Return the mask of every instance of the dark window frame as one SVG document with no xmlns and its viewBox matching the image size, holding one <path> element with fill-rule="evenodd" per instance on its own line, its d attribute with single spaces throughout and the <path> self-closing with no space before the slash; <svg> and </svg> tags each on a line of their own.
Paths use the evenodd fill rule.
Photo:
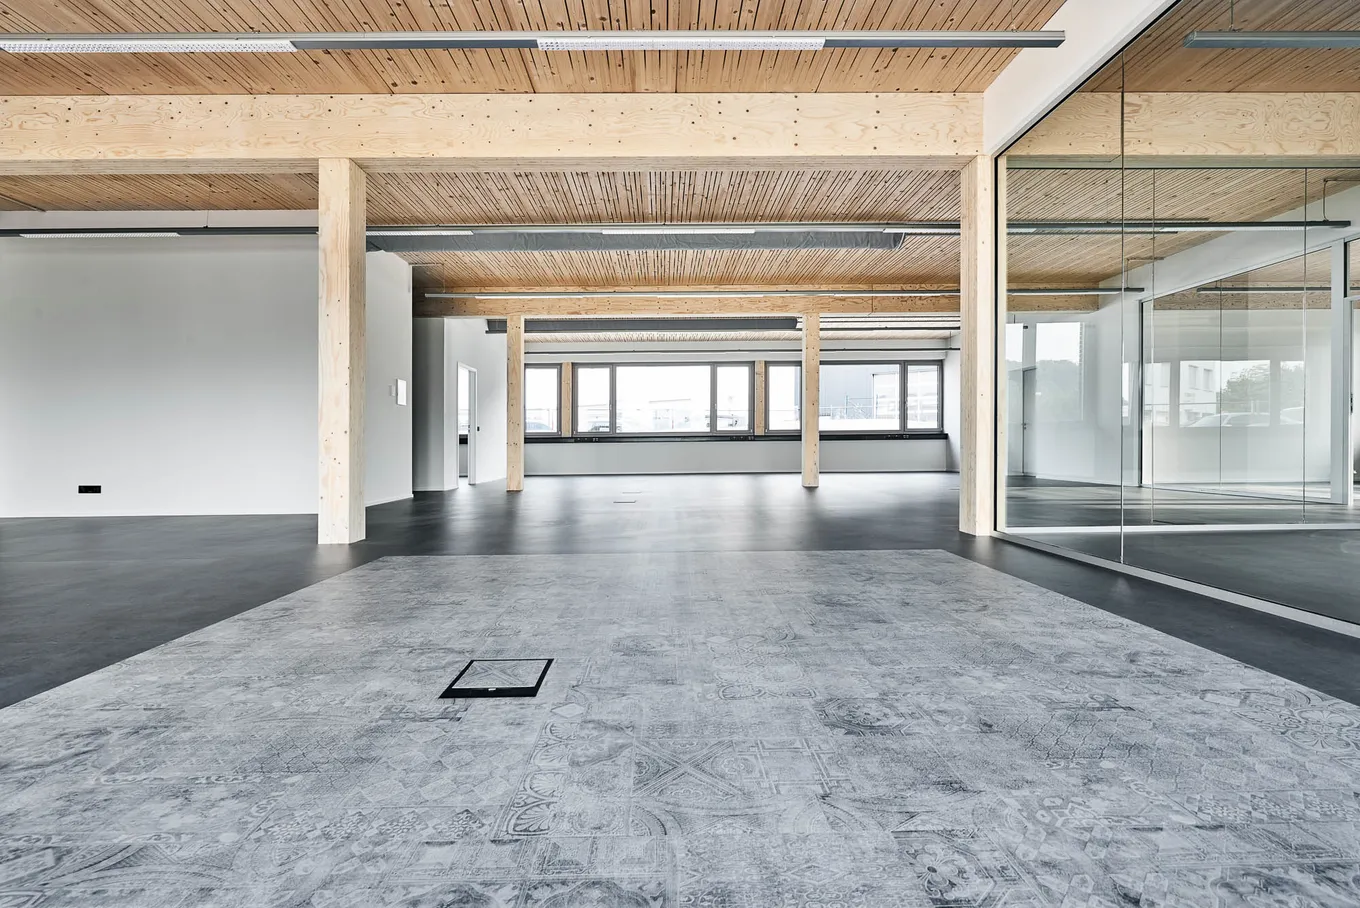
<svg viewBox="0 0 1360 908">
<path fill-rule="evenodd" d="M 572 362 L 574 392 L 572 404 L 573 435 L 584 438 L 642 438 L 673 439 L 750 436 L 754 434 L 755 406 L 755 360 L 728 360 L 638 361 L 619 360 L 607 362 Z M 709 367 L 709 427 L 708 431 L 670 432 L 629 432 L 619 431 L 618 394 L 618 367 L 639 368 L 682 367 Z M 609 420 L 607 429 L 594 431 L 582 430 L 579 420 L 579 397 L 575 392 L 579 387 L 579 376 L 582 369 L 609 370 Z M 723 429 L 718 427 L 717 370 L 722 367 L 745 368 L 747 375 L 746 429 Z"/>
<path fill-rule="evenodd" d="M 873 359 L 869 360 L 823 360 L 819 366 L 819 370 L 829 365 L 896 366 L 899 370 L 899 394 L 898 409 L 899 429 L 863 429 L 819 430 L 819 437 L 863 436 L 867 435 L 893 437 L 912 435 L 938 436 L 944 432 L 945 393 L 944 372 L 944 361 L 935 359 L 921 360 L 914 359 L 894 360 Z M 766 363 L 765 434 L 779 436 L 793 436 L 801 434 L 804 414 L 802 395 L 802 363 L 794 360 L 770 360 Z M 909 366 L 934 366 L 937 379 L 936 427 L 932 428 L 907 428 L 907 398 Z M 797 375 L 799 414 L 799 427 L 794 429 L 770 429 L 769 369 L 773 367 L 795 368 Z"/>
</svg>

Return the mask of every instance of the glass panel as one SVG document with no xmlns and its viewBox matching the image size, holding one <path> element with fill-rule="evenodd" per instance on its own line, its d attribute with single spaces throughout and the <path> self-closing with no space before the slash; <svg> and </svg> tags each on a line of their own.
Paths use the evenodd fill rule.
<svg viewBox="0 0 1360 908">
<path fill-rule="evenodd" d="M 798 431 L 801 426 L 800 418 L 801 400 L 801 366 L 789 364 L 768 363 L 766 385 L 768 416 L 767 431 Z"/>
<path fill-rule="evenodd" d="M 611 432 L 610 417 L 610 367 L 578 366 L 575 373 L 574 392 L 576 415 L 576 430 L 577 434 L 606 433 Z"/>
<path fill-rule="evenodd" d="M 617 370 L 617 397 L 618 431 L 622 433 L 700 433 L 709 431 L 712 370 L 708 365 L 684 366 L 634 366 L 618 365 Z"/>
<path fill-rule="evenodd" d="M 556 434 L 558 430 L 560 373 L 557 367 L 531 366 L 525 368 L 525 434 Z"/>
<path fill-rule="evenodd" d="M 820 411 L 819 426 L 821 431 L 901 431 L 900 364 L 852 364 L 822 363 L 820 371 Z"/>
<path fill-rule="evenodd" d="M 908 365 L 906 407 L 907 429 L 940 430 L 940 415 L 941 411 L 940 388 L 941 368 L 936 364 L 918 365 Z"/>
<path fill-rule="evenodd" d="M 751 390 L 752 374 L 751 367 L 745 365 L 735 366 L 721 365 L 716 368 L 717 376 L 717 427 L 719 431 L 751 431 Z"/>
</svg>

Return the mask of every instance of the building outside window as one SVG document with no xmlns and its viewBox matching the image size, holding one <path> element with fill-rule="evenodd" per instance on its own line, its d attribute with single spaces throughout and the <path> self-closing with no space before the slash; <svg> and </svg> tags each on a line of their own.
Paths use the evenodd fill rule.
<svg viewBox="0 0 1360 908">
<path fill-rule="evenodd" d="M 525 434 L 558 434 L 560 430 L 559 414 L 560 408 L 560 371 L 556 365 L 535 365 L 526 367 L 525 374 Z"/>
</svg>

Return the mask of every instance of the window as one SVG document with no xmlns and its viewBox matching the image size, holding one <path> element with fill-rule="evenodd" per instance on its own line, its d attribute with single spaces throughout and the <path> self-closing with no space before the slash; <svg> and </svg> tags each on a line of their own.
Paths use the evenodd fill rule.
<svg viewBox="0 0 1360 908">
<path fill-rule="evenodd" d="M 940 430 L 942 418 L 941 367 L 938 363 L 925 364 L 911 364 L 907 365 L 906 406 L 907 429 L 912 430 Z"/>
<path fill-rule="evenodd" d="M 798 431 L 801 425 L 801 366 L 795 364 L 767 363 L 766 391 L 768 415 L 767 422 L 767 432 Z"/>
<path fill-rule="evenodd" d="M 712 388 L 712 369 L 708 366 L 682 366 L 620 365 L 616 368 L 617 432 L 632 434 L 673 433 L 709 432 Z"/>
<path fill-rule="evenodd" d="M 581 434 L 607 433 L 612 431 L 611 394 L 612 369 L 608 366 L 576 366 L 574 392 L 576 416 L 576 433 Z"/>
<path fill-rule="evenodd" d="M 819 426 L 821 431 L 881 431 L 892 432 L 901 431 L 900 397 L 901 369 L 900 364 L 854 364 L 822 363 L 820 371 L 820 399 Z"/>
<path fill-rule="evenodd" d="M 525 367 L 525 434 L 559 434 L 560 388 L 560 371 L 558 366 L 537 365 Z"/>
<path fill-rule="evenodd" d="M 577 434 L 692 435 L 722 432 L 745 433 L 752 431 L 753 364 L 624 364 L 578 365 L 575 377 Z"/>
<path fill-rule="evenodd" d="M 716 423 L 718 431 L 730 431 L 745 432 L 751 430 L 752 401 L 752 373 L 750 367 L 743 365 L 721 365 L 716 367 Z"/>
<path fill-rule="evenodd" d="M 942 427 L 942 363 L 824 363 L 820 370 L 819 430 L 825 433 L 843 432 L 898 433 L 905 431 L 940 431 Z M 770 363 L 767 367 L 767 432 L 798 432 L 801 427 L 801 365 L 791 363 Z"/>
</svg>

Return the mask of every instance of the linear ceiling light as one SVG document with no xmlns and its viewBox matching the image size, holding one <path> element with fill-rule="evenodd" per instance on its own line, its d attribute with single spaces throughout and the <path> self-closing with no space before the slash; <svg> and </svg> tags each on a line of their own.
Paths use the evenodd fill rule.
<svg viewBox="0 0 1360 908">
<path fill-rule="evenodd" d="M 1209 286 L 1197 288 L 1195 293 L 1204 294 L 1271 294 L 1317 292 L 1328 292 L 1332 290 L 1331 286 L 1279 286 L 1253 285 L 1251 286 Z"/>
<path fill-rule="evenodd" d="M 1360 48 L 1360 31 L 1194 31 L 1187 35 L 1184 41 L 1185 48 L 1208 49 L 1349 49 Z"/>
<path fill-rule="evenodd" d="M 53 231 L 37 233 L 19 233 L 20 237 L 28 239 L 80 239 L 103 238 L 175 238 L 181 236 L 179 232 L 165 231 Z"/>
<path fill-rule="evenodd" d="M 204 53 L 290 53 L 297 49 L 287 37 L 267 36 L 218 36 L 203 34 L 199 35 L 109 35 L 30 36 L 10 35 L 0 37 L 0 50 L 13 54 L 53 53 L 57 54 Z"/>
<path fill-rule="evenodd" d="M 731 299 L 785 297 L 826 297 L 851 298 L 959 296 L 960 291 L 956 289 L 890 290 L 873 291 L 865 290 L 696 290 L 692 291 L 676 290 L 657 291 L 633 290 L 569 291 L 510 291 L 428 292 L 425 297 L 435 299 L 515 300 L 558 299 L 642 298 L 679 299 Z"/>
<path fill-rule="evenodd" d="M 603 235 L 638 235 L 642 236 L 673 235 L 754 235 L 758 230 L 754 227 L 662 227 L 631 227 L 609 228 L 600 229 L 599 233 Z"/>
<path fill-rule="evenodd" d="M 474 236 L 474 231 L 467 229 L 439 228 L 380 228 L 366 230 L 366 236 L 386 237 L 391 236 L 395 237 L 406 236 Z"/>
<path fill-rule="evenodd" d="M 1212 232 L 1284 231 L 1306 229 L 1343 229 L 1351 226 L 1351 221 L 1333 220 L 1284 221 L 1169 221 L 1146 220 L 1112 221 L 1013 221 L 1008 224 L 1008 232 L 1019 234 L 1061 235 L 1070 234 L 1114 235 L 1123 234 L 1166 234 Z"/>
<path fill-rule="evenodd" d="M 1143 292 L 1144 288 L 1140 287 L 1094 287 L 1080 288 L 1070 287 L 1068 288 L 1007 288 L 1006 293 L 1012 296 L 1080 296 L 1103 295 L 1117 295 L 1128 292 Z"/>
<path fill-rule="evenodd" d="M 1047 48 L 1059 47 L 1066 39 L 1062 31 L 865 31 L 608 30 L 602 31 L 447 31 L 233 34 L 196 33 L 126 34 L 0 34 L 0 49 L 13 53 L 163 53 L 282 52 L 318 50 L 423 49 L 535 49 L 547 51 L 714 50 L 782 50 L 805 51 L 839 48 Z"/>
</svg>

